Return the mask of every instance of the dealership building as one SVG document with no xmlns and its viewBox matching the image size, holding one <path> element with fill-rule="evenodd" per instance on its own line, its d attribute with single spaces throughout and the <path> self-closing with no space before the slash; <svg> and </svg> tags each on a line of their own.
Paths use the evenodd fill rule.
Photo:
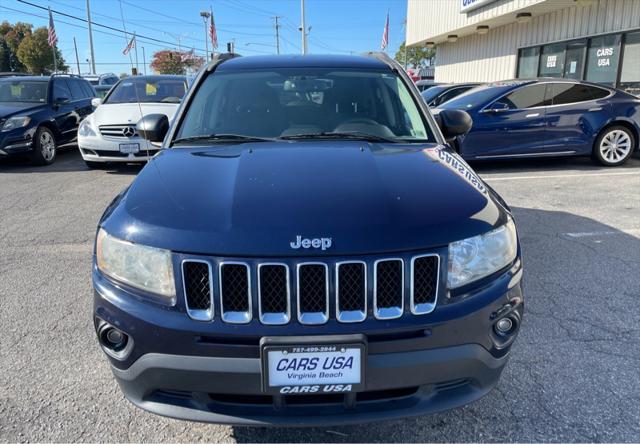
<svg viewBox="0 0 640 444">
<path fill-rule="evenodd" d="M 408 0 L 406 39 L 408 46 L 436 46 L 435 82 L 451 82 L 492 81 L 516 78 L 547 77 L 561 77 L 586 80 L 620 88 L 640 95 L 640 0 Z"/>
</svg>

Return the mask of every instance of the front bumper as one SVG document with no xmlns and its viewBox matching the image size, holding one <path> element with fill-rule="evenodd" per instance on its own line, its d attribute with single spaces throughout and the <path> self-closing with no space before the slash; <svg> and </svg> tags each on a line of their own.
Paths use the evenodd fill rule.
<svg viewBox="0 0 640 444">
<path fill-rule="evenodd" d="M 34 128 L 17 128 L 9 131 L 0 132 L 0 157 L 29 152 L 33 149 L 33 142 L 32 137 L 35 130 Z"/>
<path fill-rule="evenodd" d="M 78 147 L 83 160 L 93 162 L 105 162 L 114 163 L 145 162 L 149 160 L 161 149 L 141 137 L 120 138 L 96 136 L 92 137 L 86 137 L 78 136 Z M 140 147 L 140 151 L 134 154 L 120 153 L 120 144 L 131 144 L 136 142 Z"/>
<path fill-rule="evenodd" d="M 493 327 L 498 318 L 514 315 L 520 325 L 523 309 L 521 282 L 522 269 L 519 259 L 513 267 L 471 293 L 457 296 L 458 302 L 439 305 L 432 313 L 422 316 L 405 315 L 398 319 L 385 321 L 370 319 L 358 324 L 339 324 L 332 321 L 322 326 L 262 326 L 257 324 L 235 325 L 192 321 L 179 304 L 172 309 L 142 300 L 94 270 L 93 279 L 95 291 L 94 303 L 96 324 L 105 321 L 130 335 L 134 344 L 126 357 L 121 359 L 110 358 L 114 375 L 127 399 L 137 406 L 157 414 L 188 420 L 243 425 L 306 426 L 355 423 L 421 415 L 461 406 L 474 401 L 485 395 L 496 385 L 509 357 L 509 352 L 518 330 L 506 342 L 496 336 Z M 273 395 L 262 392 L 260 340 L 265 337 L 298 337 L 302 341 L 309 335 L 365 336 L 367 344 L 365 359 L 365 391 L 350 394 Z"/>
</svg>

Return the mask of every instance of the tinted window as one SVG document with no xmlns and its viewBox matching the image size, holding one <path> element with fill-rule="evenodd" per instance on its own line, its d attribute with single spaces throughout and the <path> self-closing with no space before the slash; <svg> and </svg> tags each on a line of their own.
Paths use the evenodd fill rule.
<svg viewBox="0 0 640 444">
<path fill-rule="evenodd" d="M 432 100 L 444 91 L 448 87 L 444 86 L 435 86 L 423 91 L 421 94 L 424 99 L 427 103 L 431 102 Z"/>
<path fill-rule="evenodd" d="M 565 44 L 563 43 L 547 45 L 542 48 L 542 53 L 539 72 L 541 77 L 562 77 L 564 70 Z"/>
<path fill-rule="evenodd" d="M 70 100 L 72 99 L 72 95 L 70 91 L 64 78 L 55 78 L 54 81 L 54 101 L 60 98 L 66 98 Z"/>
<path fill-rule="evenodd" d="M 437 99 L 439 105 L 450 100 L 467 91 L 473 87 L 461 87 L 459 88 L 453 88 L 443 94 Z"/>
<path fill-rule="evenodd" d="M 96 94 L 94 90 L 88 82 L 83 80 L 78 80 L 78 81 L 82 87 L 87 97 L 96 97 Z"/>
<path fill-rule="evenodd" d="M 401 78 L 389 70 L 380 71 L 348 69 L 306 68 L 282 68 L 242 71 L 224 71 L 208 76 L 199 87 L 178 131 L 179 138 L 210 134 L 229 133 L 259 137 L 312 136 L 326 132 L 349 133 L 364 133 L 395 140 L 423 140 L 432 138 L 416 103 Z"/>
<path fill-rule="evenodd" d="M 43 81 L 34 81 L 30 80 L 26 81 L 14 80 L 0 80 L 0 102 L 46 102 L 47 92 L 47 82 Z"/>
<path fill-rule="evenodd" d="M 545 96 L 546 84 L 534 84 L 532 85 L 524 86 L 514 91 L 502 98 L 496 101 L 496 103 L 504 103 L 511 109 L 523 109 L 546 105 Z"/>
<path fill-rule="evenodd" d="M 606 85 L 615 86 L 618 69 L 621 35 L 609 35 L 591 39 L 588 54 L 587 61 L 586 80 L 597 83 L 608 84 Z"/>
<path fill-rule="evenodd" d="M 520 51 L 518 63 L 518 72 L 517 77 L 522 78 L 533 78 L 537 76 L 538 69 L 538 65 L 540 49 L 539 47 L 529 48 L 521 49 Z"/>
<path fill-rule="evenodd" d="M 581 84 L 563 83 L 554 83 L 552 86 L 552 91 L 551 100 L 553 105 L 565 104 L 593 100 L 593 96 L 591 92 L 591 88 L 589 86 Z"/>
<path fill-rule="evenodd" d="M 484 106 L 498 96 L 506 88 L 495 87 L 488 85 L 484 86 L 480 86 L 472 89 L 456 97 L 441 105 L 441 108 L 448 109 L 458 109 L 465 110 Z"/>
<path fill-rule="evenodd" d="M 114 77 L 106 77 L 102 80 L 102 84 L 109 85 L 113 85 L 118 82 L 117 81 L 118 79 Z"/>
<path fill-rule="evenodd" d="M 594 87 L 590 87 L 592 86 L 588 87 L 591 94 L 594 99 L 601 99 L 606 97 L 612 93 L 608 90 L 602 88 Z"/>
<path fill-rule="evenodd" d="M 134 103 L 139 101 L 148 103 L 152 102 L 179 103 L 187 88 L 185 79 L 159 78 L 129 78 L 122 81 L 112 88 L 114 89 L 107 99 L 105 103 Z"/>
<path fill-rule="evenodd" d="M 86 93 L 83 89 L 80 83 L 80 82 L 73 78 L 69 78 L 68 80 L 67 78 L 67 83 L 71 91 L 73 101 L 74 100 L 78 100 L 83 99 L 87 97 Z"/>
</svg>

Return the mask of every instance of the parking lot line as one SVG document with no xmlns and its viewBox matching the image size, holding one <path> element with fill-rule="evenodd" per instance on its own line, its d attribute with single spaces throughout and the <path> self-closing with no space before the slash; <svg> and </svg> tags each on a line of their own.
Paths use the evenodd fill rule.
<svg viewBox="0 0 640 444">
<path fill-rule="evenodd" d="M 615 176 L 638 175 L 640 178 L 640 172 L 636 171 L 631 171 L 627 172 L 596 173 L 572 174 L 546 175 L 515 176 L 511 177 L 507 176 L 502 176 L 495 177 L 487 176 L 483 176 L 483 180 L 488 181 L 500 181 L 517 180 L 540 179 L 562 178 L 585 177 L 596 177 Z"/>
</svg>

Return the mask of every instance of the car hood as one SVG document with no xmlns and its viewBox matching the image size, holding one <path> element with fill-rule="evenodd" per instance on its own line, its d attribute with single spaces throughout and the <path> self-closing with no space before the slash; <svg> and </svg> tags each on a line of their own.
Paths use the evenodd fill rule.
<svg viewBox="0 0 640 444">
<path fill-rule="evenodd" d="M 100 224 L 111 234 L 129 241 L 187 253 L 199 253 L 223 256 L 301 256 L 382 253 L 444 246 L 450 242 L 483 233 L 506 221 L 506 212 L 486 186 L 460 158 L 435 145 L 416 147 L 355 142 L 326 141 L 322 142 L 285 142 L 247 143 L 215 148 L 174 148 L 163 151 L 146 166 L 119 201 L 108 209 Z M 297 238 L 331 238 L 331 248 L 292 249 L 290 245 Z"/>
<path fill-rule="evenodd" d="M 13 102 L 0 102 L 0 119 L 4 119 L 13 115 L 23 113 L 26 111 L 31 112 L 44 106 L 43 104 L 35 103 Z"/>
<path fill-rule="evenodd" d="M 172 103 L 141 103 L 111 104 L 107 103 L 99 105 L 92 115 L 92 119 L 96 124 L 100 125 L 136 123 L 140 120 L 143 115 L 153 114 L 157 113 L 166 114 L 170 121 L 173 117 L 179 105 Z"/>
</svg>

